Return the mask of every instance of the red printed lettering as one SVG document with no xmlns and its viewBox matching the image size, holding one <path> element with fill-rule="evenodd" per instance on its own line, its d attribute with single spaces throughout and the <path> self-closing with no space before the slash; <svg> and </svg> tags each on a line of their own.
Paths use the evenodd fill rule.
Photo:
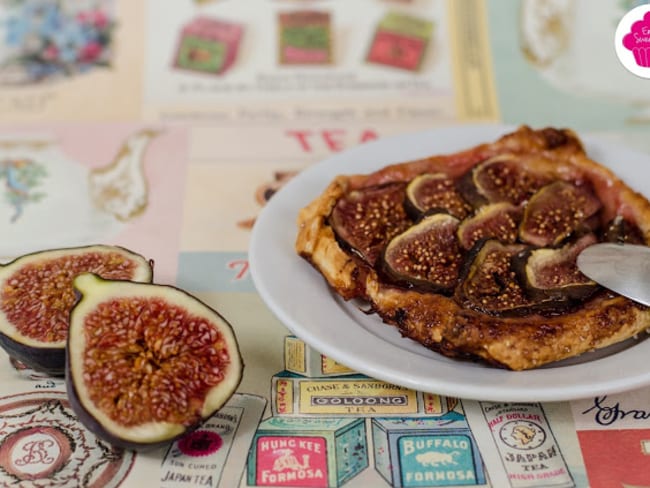
<svg viewBox="0 0 650 488">
<path fill-rule="evenodd" d="M 233 281 L 239 281 L 243 279 L 247 276 L 249 268 L 249 264 L 248 260 L 244 259 L 235 260 L 231 261 L 227 264 L 228 269 L 233 270 L 237 270 L 237 272 L 232 280 Z"/>
<path fill-rule="evenodd" d="M 339 151 L 343 149 L 343 145 L 339 137 L 344 134 L 344 130 L 323 130 L 322 135 L 323 139 L 329 149 L 333 151 Z"/>
<path fill-rule="evenodd" d="M 311 136 L 311 131 L 305 130 L 287 130 L 286 132 L 287 136 L 292 137 L 296 139 L 300 145 L 301 149 L 306 152 L 311 152 L 312 148 L 308 140 L 308 137 Z"/>
</svg>

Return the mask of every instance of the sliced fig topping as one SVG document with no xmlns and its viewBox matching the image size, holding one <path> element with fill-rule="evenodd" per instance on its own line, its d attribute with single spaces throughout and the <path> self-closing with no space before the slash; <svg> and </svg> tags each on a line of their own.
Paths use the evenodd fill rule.
<svg viewBox="0 0 650 488">
<path fill-rule="evenodd" d="M 461 246 L 467 250 L 471 249 L 479 240 L 490 238 L 494 238 L 504 243 L 513 243 L 517 240 L 519 224 L 523 212 L 521 208 L 505 201 L 481 207 L 473 216 L 466 219 L 460 224 L 458 231 L 458 236 Z"/>
<path fill-rule="evenodd" d="M 72 311 L 68 338 L 66 378 L 71 405 L 83 424 L 99 437 L 118 447 L 137 449 L 165 444 L 194 428 L 220 408 L 235 391 L 241 379 L 243 366 L 236 339 L 231 326 L 214 310 L 190 295 L 171 286 L 104 280 L 92 274 L 82 274 L 74 280 L 75 287 L 81 294 L 81 299 Z"/>
<path fill-rule="evenodd" d="M 569 243 L 560 248 L 536 249 L 527 254 L 524 266 L 524 276 L 528 290 L 532 297 L 538 298 L 549 297 L 562 300 L 582 300 L 587 298 L 598 289 L 598 285 L 580 272 L 576 264 L 578 254 L 587 247 L 597 242 L 595 234 L 586 234 L 573 243 Z"/>
<path fill-rule="evenodd" d="M 470 212 L 471 207 L 463 198 L 456 188 L 454 180 L 442 173 L 428 173 L 417 176 L 413 179 L 406 188 L 406 198 L 407 210 L 411 210 L 417 216 L 434 210 L 445 212 L 459 219 L 463 219 Z"/>
<path fill-rule="evenodd" d="M 522 166 L 514 155 L 506 154 L 493 157 L 477 166 L 464 177 L 460 187 L 464 197 L 477 208 L 485 203 L 506 202 L 518 205 L 526 201 L 538 190 L 551 181 L 548 176 L 536 173 Z"/>
<path fill-rule="evenodd" d="M 634 224 L 619 215 L 618 215 L 606 225 L 603 238 L 605 242 L 625 243 L 642 245 L 647 244 L 644 240 L 642 231 Z"/>
<path fill-rule="evenodd" d="M 588 222 L 598 211 L 601 207 L 601 203 L 589 188 L 585 185 L 576 186 L 568 182 L 559 180 L 548 185 L 539 190 L 530 200 L 525 210 L 523 220 L 520 226 L 519 236 L 522 241 L 541 247 L 557 245 L 579 228 L 581 224 Z"/>
<path fill-rule="evenodd" d="M 390 239 L 407 229 L 413 223 L 404 210 L 405 183 L 392 183 L 384 185 L 366 188 L 353 191 L 339 200 L 332 211 L 329 221 L 337 237 L 355 251 L 370 264 L 374 265 L 385 245 Z"/>
<path fill-rule="evenodd" d="M 517 275 L 512 266 L 512 260 L 519 253 L 525 250 L 525 246 L 520 244 L 511 244 L 507 245 L 493 239 L 489 239 L 478 243 L 473 250 L 461 283 L 458 289 L 458 299 L 464 305 L 485 313 L 501 315 L 516 314 L 532 305 L 518 280 Z"/>
<path fill-rule="evenodd" d="M 9 354 L 35 370 L 55 374 L 62 374 L 65 366 L 64 348 L 68 333 L 70 311 L 75 303 L 73 280 L 79 273 L 92 272 L 108 279 L 142 281 L 152 281 L 152 266 L 144 257 L 120 247 L 96 245 L 84 247 L 44 251 L 20 257 L 0 268 L 0 344 Z"/>
<path fill-rule="evenodd" d="M 388 274 L 396 280 L 436 291 L 443 291 L 451 288 L 456 284 L 462 263 L 462 253 L 459 247 L 456 235 L 459 222 L 455 217 L 444 213 L 436 213 L 426 217 L 403 233 L 393 238 L 386 248 L 384 255 L 384 267 Z"/>
</svg>

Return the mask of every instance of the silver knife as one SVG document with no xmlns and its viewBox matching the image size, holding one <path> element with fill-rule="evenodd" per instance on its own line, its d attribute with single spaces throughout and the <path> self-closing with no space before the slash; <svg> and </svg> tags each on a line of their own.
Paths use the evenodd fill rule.
<svg viewBox="0 0 650 488">
<path fill-rule="evenodd" d="M 642 245 L 607 243 L 599 243 L 588 247 L 581 252 L 577 259 L 577 265 L 580 271 L 589 278 L 607 288 L 642 304 L 650 306 L 650 247 Z"/>
</svg>

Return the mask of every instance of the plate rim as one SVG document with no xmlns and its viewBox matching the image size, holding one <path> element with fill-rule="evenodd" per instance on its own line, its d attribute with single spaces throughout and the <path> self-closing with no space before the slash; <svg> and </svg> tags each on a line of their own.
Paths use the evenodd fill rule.
<svg viewBox="0 0 650 488">
<path fill-rule="evenodd" d="M 348 346 L 342 348 L 315 331 L 312 326 L 301 324 L 289 310 L 287 303 L 278 303 L 277 296 L 278 286 L 272 282 L 266 258 L 269 234 L 274 239 L 267 227 L 276 224 L 275 217 L 292 208 L 294 212 L 282 228 L 292 229 L 290 250 L 292 271 L 307 274 L 301 277 L 309 285 L 320 279 L 321 294 L 334 304 L 334 296 L 322 276 L 293 250 L 297 228 L 295 221 L 299 210 L 319 195 L 337 174 L 365 173 L 338 167 L 352 160 L 378 152 L 382 155 L 366 165 L 377 169 L 392 163 L 406 161 L 433 154 L 465 149 L 479 143 L 488 142 L 518 127 L 510 124 L 487 123 L 450 125 L 385 137 L 356 146 L 326 158 L 305 168 L 274 195 L 260 213 L 253 228 L 249 245 L 249 260 L 251 276 L 256 290 L 265 304 L 288 330 L 319 352 L 367 376 L 416 390 L 469 399 L 488 401 L 564 401 L 622 392 L 650 384 L 650 371 L 643 373 L 643 357 L 650 352 L 650 341 L 646 341 L 607 357 L 584 363 L 556 368 L 512 371 L 478 365 L 470 362 L 441 358 L 444 362 L 430 361 L 429 367 L 437 366 L 440 374 L 452 374 L 450 379 L 429 376 L 424 384 L 421 377 L 405 376 L 403 370 L 378 366 L 378 358 L 369 358 L 366 349 L 353 354 Z M 620 372 L 620 358 L 636 350 L 634 356 L 637 374 L 600 381 L 594 377 L 594 365 L 599 366 L 596 370 L 616 367 Z M 378 347 L 381 352 L 402 355 L 410 353 L 369 332 L 359 335 L 360 326 L 346 331 L 353 340 L 362 340 L 369 348 Z M 588 151 L 614 151 L 650 161 L 650 155 L 585 135 L 580 137 Z M 534 386 L 544 376 L 553 376 L 553 369 L 561 369 L 562 373 L 570 372 L 593 381 L 570 383 L 564 386 Z M 483 384 L 454 381 L 465 377 L 472 372 L 481 372 L 478 376 L 488 375 L 494 381 Z M 426 142 L 427 152 L 414 157 L 409 156 L 415 148 L 407 144 L 437 138 Z M 291 202 L 305 193 L 312 195 L 304 202 Z M 407 356 L 406 360 L 420 366 L 422 361 Z M 314 307 L 314 311 L 327 313 L 336 311 Z M 460 141 L 449 141 L 444 135 L 458 137 Z M 408 151 L 395 151 L 396 146 L 406 146 Z M 382 323 L 378 318 L 378 324 L 384 327 L 393 327 Z M 612 162 L 601 162 L 607 167 Z M 522 383 L 533 386 L 522 387 Z"/>
</svg>

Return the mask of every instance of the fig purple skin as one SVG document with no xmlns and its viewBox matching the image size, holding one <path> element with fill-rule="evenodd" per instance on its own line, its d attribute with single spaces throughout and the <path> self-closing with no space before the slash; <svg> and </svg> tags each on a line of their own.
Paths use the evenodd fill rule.
<svg viewBox="0 0 650 488">
<path fill-rule="evenodd" d="M 64 376 L 65 370 L 65 347 L 37 348 L 31 347 L 14 340 L 5 334 L 0 332 L 0 346 L 7 352 L 9 356 L 27 365 L 34 370 L 45 373 L 51 376 Z"/>
</svg>

